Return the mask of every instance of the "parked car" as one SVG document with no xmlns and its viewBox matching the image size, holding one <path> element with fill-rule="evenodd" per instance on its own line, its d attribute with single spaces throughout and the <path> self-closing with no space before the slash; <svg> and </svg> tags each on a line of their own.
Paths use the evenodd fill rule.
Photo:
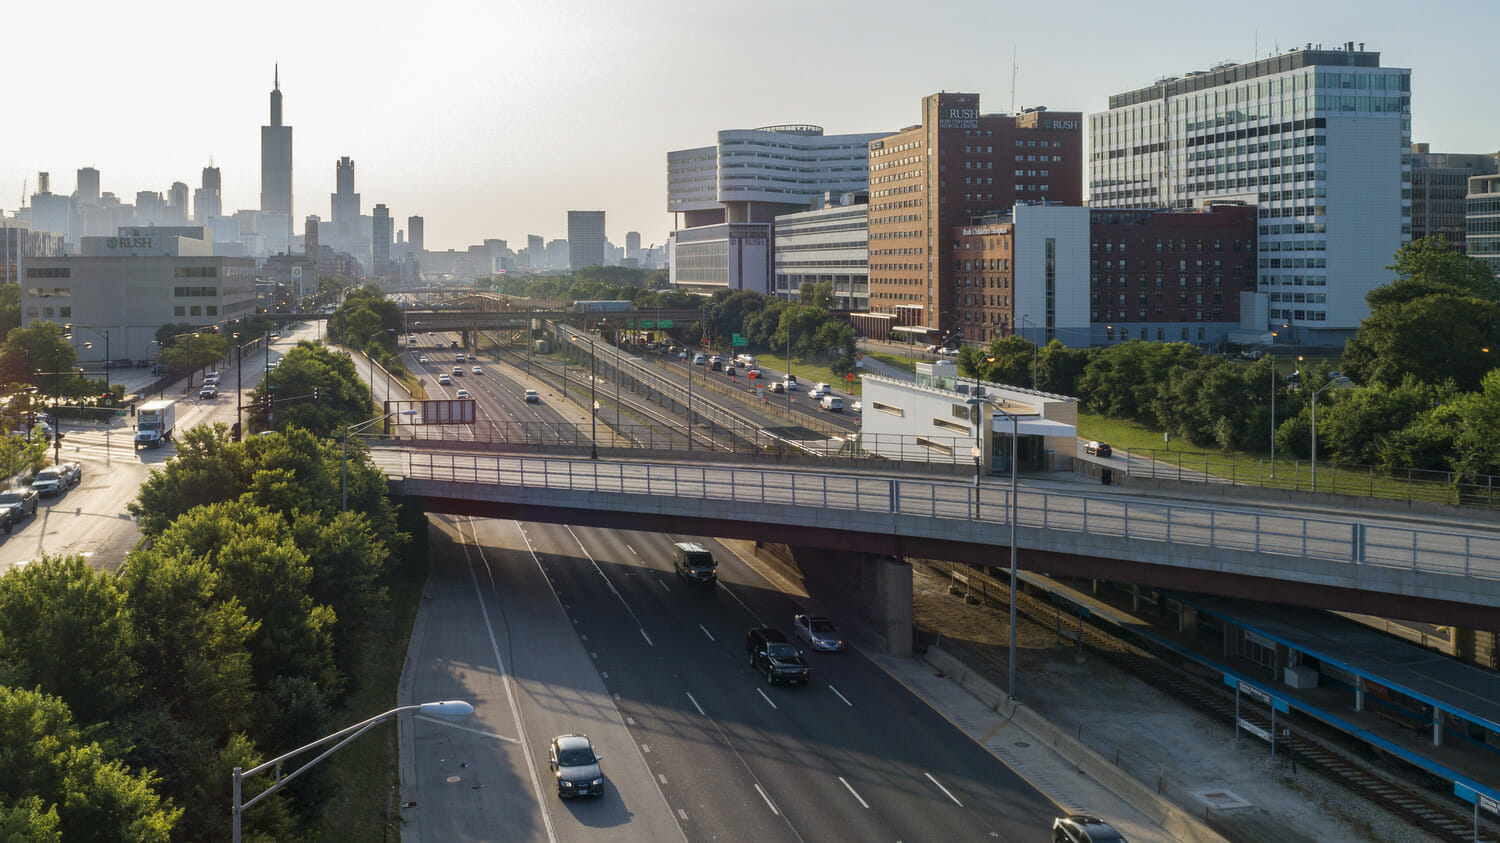
<svg viewBox="0 0 1500 843">
<path fill-rule="evenodd" d="M 810 680 L 810 668 L 798 648 L 789 641 L 780 630 L 766 626 L 754 627 L 747 633 L 746 648 L 750 666 L 765 674 L 768 684 L 774 685 L 779 683 L 804 684 Z"/>
<path fill-rule="evenodd" d="M 794 618 L 794 636 L 807 643 L 812 649 L 825 652 L 836 652 L 844 649 L 845 643 L 836 625 L 827 617 L 805 614 L 796 614 Z"/>
<path fill-rule="evenodd" d="M 525 401 L 529 403 L 539 403 L 540 399 L 538 392 L 534 389 L 526 389 L 524 395 Z"/>
<path fill-rule="evenodd" d="M 448 374 L 444 373 L 439 375 L 438 380 L 439 385 L 451 385 L 452 381 L 451 378 Z"/>
<path fill-rule="evenodd" d="M 20 487 L 0 492 L 0 508 L 10 509 L 13 522 L 18 522 L 35 513 L 38 505 L 39 495 L 37 491 L 29 487 Z"/>
<path fill-rule="evenodd" d="M 1112 456 L 1112 448 L 1108 443 L 1097 441 L 1090 441 L 1084 445 L 1085 454 L 1107 458 Z"/>
<path fill-rule="evenodd" d="M 602 756 L 597 753 L 588 737 L 582 734 L 565 734 L 554 737 L 549 744 L 549 765 L 554 774 L 559 798 L 571 798 L 577 796 L 602 796 L 604 787 L 602 771 L 599 765 Z"/>
<path fill-rule="evenodd" d="M 32 480 L 32 487 L 40 496 L 47 497 L 60 495 L 68 488 L 70 477 L 60 466 L 54 466 L 42 469 Z"/>
<path fill-rule="evenodd" d="M 1126 838 L 1117 830 L 1101 819 L 1087 815 L 1079 814 L 1056 818 L 1053 825 L 1053 843 L 1126 843 Z"/>
</svg>

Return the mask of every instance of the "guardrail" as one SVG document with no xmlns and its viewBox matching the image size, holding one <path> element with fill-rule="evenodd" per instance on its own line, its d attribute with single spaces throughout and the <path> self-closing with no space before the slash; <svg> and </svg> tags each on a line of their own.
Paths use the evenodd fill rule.
<svg viewBox="0 0 1500 843">
<path fill-rule="evenodd" d="M 380 455 L 381 464 L 399 476 L 476 486 L 475 498 L 491 497 L 496 488 L 562 491 L 745 504 L 770 504 L 815 511 L 841 510 L 887 516 L 910 516 L 985 525 L 1008 525 L 1010 487 L 859 474 L 814 474 L 793 470 L 408 452 Z M 1236 508 L 1214 507 L 1067 492 L 1022 489 L 1016 498 L 1017 526 L 1123 539 L 1297 557 L 1366 566 L 1500 581 L 1500 535 L 1445 531 Z"/>
</svg>

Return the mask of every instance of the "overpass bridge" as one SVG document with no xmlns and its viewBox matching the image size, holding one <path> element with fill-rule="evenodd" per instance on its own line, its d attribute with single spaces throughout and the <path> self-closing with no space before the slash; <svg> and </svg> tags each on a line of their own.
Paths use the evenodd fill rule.
<svg viewBox="0 0 1500 843">
<path fill-rule="evenodd" d="M 1500 535 L 1265 506 L 1189 504 L 1116 491 L 1021 488 L 1012 502 L 1010 486 L 814 469 L 465 454 L 375 447 L 372 456 L 386 473 L 393 493 L 433 512 L 776 542 L 808 549 L 812 565 L 825 555 L 864 553 L 889 576 L 892 557 L 936 558 L 989 566 L 1008 566 L 1011 510 L 1014 505 L 1019 566 L 1026 570 L 1488 630 L 1500 628 Z"/>
</svg>

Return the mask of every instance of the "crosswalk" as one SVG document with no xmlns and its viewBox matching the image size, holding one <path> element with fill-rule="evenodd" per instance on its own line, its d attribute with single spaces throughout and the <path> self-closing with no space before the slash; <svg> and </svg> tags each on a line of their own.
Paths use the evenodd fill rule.
<svg viewBox="0 0 1500 843">
<path fill-rule="evenodd" d="M 134 431 L 127 426 L 64 427 L 60 452 L 63 461 L 103 461 L 135 458 L 137 453 L 134 447 Z M 169 455 L 174 448 L 169 444 L 156 451 L 142 451 L 141 454 L 158 453 Z"/>
</svg>

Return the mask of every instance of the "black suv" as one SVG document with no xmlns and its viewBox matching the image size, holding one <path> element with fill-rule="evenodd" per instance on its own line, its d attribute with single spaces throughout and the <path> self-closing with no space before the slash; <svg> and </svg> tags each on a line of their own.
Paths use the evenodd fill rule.
<svg viewBox="0 0 1500 843">
<path fill-rule="evenodd" d="M 751 666 L 766 675 L 767 683 L 773 685 L 783 682 L 794 684 L 804 684 L 810 680 L 810 668 L 799 650 L 781 631 L 771 627 L 762 626 L 753 628 L 747 633 L 746 644 L 747 657 Z"/>
<path fill-rule="evenodd" d="M 1054 819 L 1053 832 L 1054 843 L 1126 843 L 1124 836 L 1103 820 L 1092 816 L 1079 814 Z"/>
</svg>

